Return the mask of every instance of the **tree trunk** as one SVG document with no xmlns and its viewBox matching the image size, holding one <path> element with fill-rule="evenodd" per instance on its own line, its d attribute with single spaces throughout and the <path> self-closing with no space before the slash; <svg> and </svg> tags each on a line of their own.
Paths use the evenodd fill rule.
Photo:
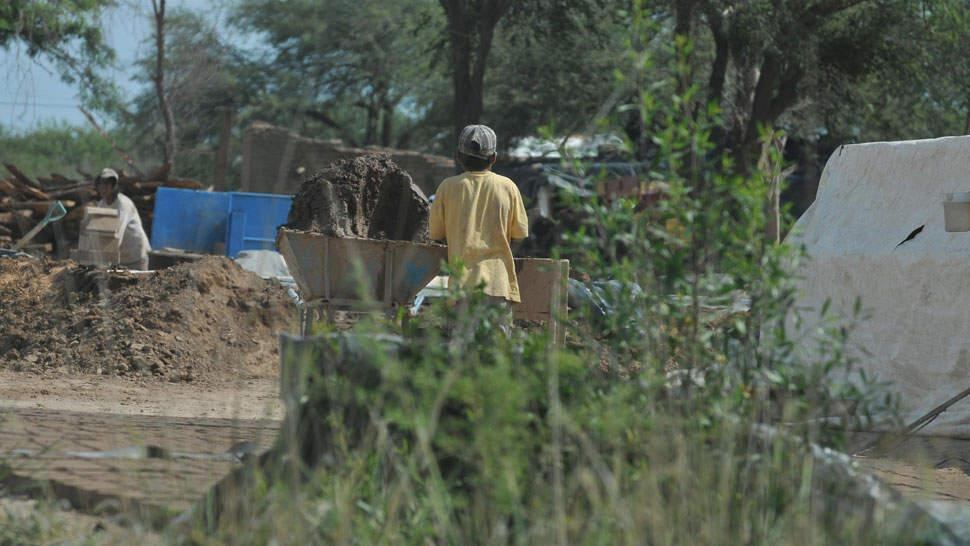
<svg viewBox="0 0 970 546">
<path fill-rule="evenodd" d="M 165 93 L 164 82 L 165 40 L 165 18 L 166 0 L 152 0 L 152 7 L 154 15 L 155 25 L 156 63 L 153 79 L 156 93 L 159 103 L 159 108 L 164 121 L 165 131 L 165 140 L 163 150 L 164 163 L 173 167 L 177 150 L 177 141 L 174 117 L 171 106 Z"/>
<path fill-rule="evenodd" d="M 678 0 L 675 4 L 675 26 L 674 31 L 675 35 L 680 35 L 686 38 L 690 38 L 693 22 L 694 10 L 696 6 L 696 0 Z"/>
<path fill-rule="evenodd" d="M 394 110 L 394 104 L 385 96 L 382 102 L 382 111 L 381 144 L 384 147 L 391 147 L 393 142 L 392 138 L 393 136 Z"/>
<path fill-rule="evenodd" d="M 233 113 L 231 109 L 227 107 L 222 111 L 222 122 L 220 130 L 219 144 L 216 155 L 214 178 L 214 185 L 216 190 L 221 191 L 225 191 L 229 188 L 226 179 L 228 167 L 229 148 L 231 135 Z"/>
<path fill-rule="evenodd" d="M 781 61 L 775 53 L 765 53 L 760 67 L 747 122 L 735 143 L 735 153 L 737 165 L 746 173 L 751 167 L 758 151 L 759 137 L 759 130 L 766 125 L 772 125 L 775 119 L 771 118 L 772 107 L 772 98 L 780 78 L 781 66 Z"/>
<path fill-rule="evenodd" d="M 511 0 L 439 0 L 446 14 L 451 52 L 453 88 L 453 120 L 456 137 L 464 126 L 480 122 L 484 109 L 484 78 L 487 66 L 487 60 L 492 44 L 495 27 L 511 6 Z"/>
<path fill-rule="evenodd" d="M 365 146 L 369 146 L 374 144 L 376 140 L 376 134 L 377 118 L 379 113 L 376 101 L 373 96 L 367 98 L 365 105 L 366 113 L 366 127 L 363 145 Z"/>
<path fill-rule="evenodd" d="M 967 101 L 966 110 L 967 110 L 965 119 L 964 134 L 966 135 L 970 135 L 970 100 Z"/>
<path fill-rule="evenodd" d="M 728 37 L 724 28 L 723 16 L 714 5 L 708 2 L 705 6 L 708 25 L 712 36 L 715 48 L 715 56 L 712 64 L 708 88 L 708 103 L 721 103 L 725 84 L 730 51 Z"/>
</svg>

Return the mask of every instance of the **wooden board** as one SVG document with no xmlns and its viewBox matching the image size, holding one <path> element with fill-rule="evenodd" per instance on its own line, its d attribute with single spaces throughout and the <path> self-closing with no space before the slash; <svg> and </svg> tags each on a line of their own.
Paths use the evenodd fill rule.
<svg viewBox="0 0 970 546">
<path fill-rule="evenodd" d="M 516 273 L 522 302 L 513 306 L 514 317 L 519 320 L 545 322 L 549 327 L 553 340 L 560 345 L 564 342 L 564 331 L 560 322 L 565 320 L 568 312 L 567 297 L 569 266 L 569 261 L 538 258 L 522 258 L 515 260 Z"/>
</svg>

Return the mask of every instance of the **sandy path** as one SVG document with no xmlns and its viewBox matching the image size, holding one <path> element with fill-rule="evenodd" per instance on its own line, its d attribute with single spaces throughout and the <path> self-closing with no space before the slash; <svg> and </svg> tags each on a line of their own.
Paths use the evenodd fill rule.
<svg viewBox="0 0 970 546">
<path fill-rule="evenodd" d="M 91 375 L 78 375 L 36 374 L 0 370 L 0 408 L 37 408 L 66 411 L 177 417 L 201 417 L 247 419 L 283 419 L 283 409 L 278 397 L 278 378 L 264 377 L 196 383 L 171 383 L 150 379 L 143 380 Z"/>
</svg>

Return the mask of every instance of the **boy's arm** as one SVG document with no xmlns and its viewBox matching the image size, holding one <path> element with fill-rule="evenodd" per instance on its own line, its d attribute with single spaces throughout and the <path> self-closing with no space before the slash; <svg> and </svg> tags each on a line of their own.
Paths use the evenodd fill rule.
<svg viewBox="0 0 970 546">
<path fill-rule="evenodd" d="M 528 218 L 521 195 L 517 187 L 513 183 L 512 201 L 509 230 L 510 238 L 514 240 L 519 240 L 527 238 L 529 229 L 528 222 Z"/>
</svg>

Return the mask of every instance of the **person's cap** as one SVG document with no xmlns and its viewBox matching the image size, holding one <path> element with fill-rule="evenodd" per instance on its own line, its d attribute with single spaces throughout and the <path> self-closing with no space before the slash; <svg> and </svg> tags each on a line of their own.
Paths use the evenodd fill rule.
<svg viewBox="0 0 970 546">
<path fill-rule="evenodd" d="M 471 156 L 483 159 L 489 159 L 492 155 L 496 153 L 497 143 L 497 138 L 495 132 L 487 126 L 483 125 L 468 125 L 461 132 L 459 139 L 458 149 L 460 153 Z"/>
<path fill-rule="evenodd" d="M 104 180 L 113 179 L 118 182 L 119 177 L 116 171 L 110 168 L 104 168 L 101 172 L 97 179 L 98 180 Z"/>
</svg>

